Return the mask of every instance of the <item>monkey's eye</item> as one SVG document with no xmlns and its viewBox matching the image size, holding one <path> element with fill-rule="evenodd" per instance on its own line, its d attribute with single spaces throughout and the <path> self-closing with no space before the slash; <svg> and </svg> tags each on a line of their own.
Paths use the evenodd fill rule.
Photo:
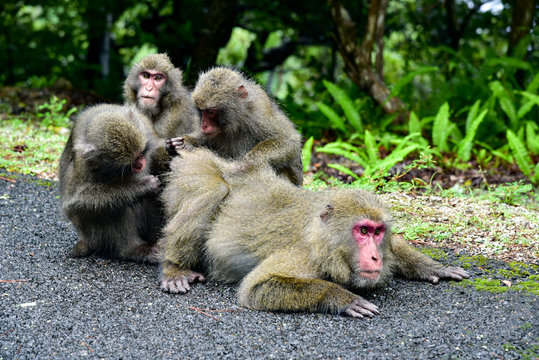
<svg viewBox="0 0 539 360">
<path fill-rule="evenodd" d="M 375 230 L 374 234 L 377 235 L 378 235 L 382 232 L 381 231 L 380 229 L 375 229 Z"/>
<path fill-rule="evenodd" d="M 158 74 L 154 76 L 154 80 L 156 81 L 160 81 L 164 80 L 164 76 L 160 74 Z"/>
<path fill-rule="evenodd" d="M 365 235 L 365 234 L 369 233 L 368 232 L 367 228 L 363 226 L 363 227 L 360 228 L 360 232 Z"/>
<path fill-rule="evenodd" d="M 147 72 L 142 72 L 141 75 L 144 79 L 149 79 L 151 77 L 149 73 Z"/>
</svg>

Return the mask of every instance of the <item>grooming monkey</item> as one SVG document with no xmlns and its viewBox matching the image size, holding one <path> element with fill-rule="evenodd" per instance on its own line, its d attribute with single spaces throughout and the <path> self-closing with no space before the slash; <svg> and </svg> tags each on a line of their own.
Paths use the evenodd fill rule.
<svg viewBox="0 0 539 360">
<path fill-rule="evenodd" d="M 124 98 L 127 104 L 136 104 L 137 108 L 151 119 L 155 131 L 163 138 L 170 138 L 194 132 L 198 126 L 199 116 L 192 102 L 190 93 L 182 84 L 182 71 L 174 66 L 166 54 L 152 54 L 146 56 L 131 68 L 123 87 Z"/>
<path fill-rule="evenodd" d="M 279 174 L 290 180 L 293 184 L 301 185 L 303 180 L 303 172 L 301 160 L 301 137 L 294 125 L 260 86 L 236 71 L 222 67 L 217 67 L 200 75 L 192 94 L 194 103 L 201 113 L 200 126 L 196 131 L 188 136 L 171 139 L 169 143 L 179 152 L 184 148 L 203 146 L 210 149 L 222 157 L 243 161 L 243 166 L 237 169 L 241 171 L 253 166 L 267 163 Z"/>
<path fill-rule="evenodd" d="M 164 139 L 159 138 L 148 119 L 133 106 L 107 105 L 99 105 L 85 110 L 77 118 L 75 124 L 60 160 L 60 193 L 62 210 L 76 228 L 79 238 L 71 253 L 74 257 L 87 256 L 95 253 L 111 257 L 136 261 L 159 262 L 159 251 L 156 243 L 163 223 L 163 215 L 158 195 L 159 179 L 151 174 L 152 162 L 167 161 Z M 160 165 L 156 168 L 164 168 L 169 166 Z"/>
<path fill-rule="evenodd" d="M 312 192 L 296 186 L 277 176 L 268 168 L 263 166 L 240 176 L 234 174 L 235 163 L 223 160 L 200 150 L 192 152 L 182 152 L 181 157 L 173 160 L 169 184 L 163 193 L 169 219 L 165 231 L 181 231 L 186 227 L 182 222 L 191 208 L 203 208 L 205 216 L 192 220 L 191 231 L 165 253 L 165 264 L 173 263 L 180 277 L 173 281 L 163 278 L 162 289 L 169 292 L 187 292 L 190 283 L 204 280 L 204 276 L 192 269 L 207 271 L 217 280 L 239 284 L 238 296 L 240 305 L 259 310 L 318 312 L 369 318 L 379 313 L 377 306 L 357 295 L 354 291 L 371 289 L 383 284 L 394 275 L 436 283 L 441 279 L 461 280 L 470 276 L 461 267 L 447 267 L 431 259 L 409 245 L 400 237 L 391 237 L 389 217 L 377 197 L 365 191 L 349 189 L 336 189 L 319 192 Z M 191 176 L 201 179 L 198 186 L 214 185 L 219 191 L 203 199 L 197 191 L 192 202 L 188 192 L 195 188 Z M 196 165 L 199 170 L 187 174 L 177 171 L 192 169 Z"/>
</svg>

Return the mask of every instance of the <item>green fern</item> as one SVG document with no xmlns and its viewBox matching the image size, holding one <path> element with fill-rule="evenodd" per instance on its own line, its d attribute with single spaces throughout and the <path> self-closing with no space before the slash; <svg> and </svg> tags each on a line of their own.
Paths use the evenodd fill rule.
<svg viewBox="0 0 539 360">
<path fill-rule="evenodd" d="M 363 127 L 360 115 L 353 102 L 350 98 L 346 93 L 346 92 L 334 84 L 325 80 L 322 81 L 324 85 L 328 91 L 343 110 L 344 113 L 347 119 L 355 130 L 360 133 L 364 132 L 363 131 Z"/>
<path fill-rule="evenodd" d="M 316 151 L 319 152 L 331 154 L 338 155 L 342 156 L 352 161 L 359 163 L 364 168 L 368 167 L 368 160 L 366 156 L 362 154 L 362 150 L 350 144 L 339 141 L 334 142 L 326 144 L 325 146 L 316 148 Z"/>
<path fill-rule="evenodd" d="M 471 156 L 471 152 L 473 145 L 475 136 L 477 132 L 479 126 L 485 117 L 488 112 L 487 108 L 478 115 L 476 115 L 479 109 L 480 99 L 474 103 L 467 116 L 466 125 L 466 133 L 464 139 L 459 143 L 457 156 L 462 162 L 466 162 L 470 160 Z"/>
<path fill-rule="evenodd" d="M 357 180 L 361 178 L 351 170 L 346 167 L 339 164 L 335 164 L 331 163 L 327 165 L 329 166 L 328 167 L 335 169 L 341 172 L 351 176 Z"/>
<path fill-rule="evenodd" d="M 524 175 L 531 177 L 533 165 L 532 161 L 529 155 L 525 146 L 514 132 L 508 129 L 506 134 L 510 148 L 516 163 L 519 167 Z"/>
<path fill-rule="evenodd" d="M 344 133 L 348 132 L 347 131 L 346 126 L 341 117 L 332 109 L 328 106 L 320 102 L 315 103 L 319 109 L 328 119 L 331 123 L 333 128 L 340 130 Z"/>
<path fill-rule="evenodd" d="M 416 133 L 421 133 L 421 125 L 419 119 L 415 113 L 415 112 L 412 111 L 410 114 L 409 118 L 408 127 L 409 134 Z"/>
<path fill-rule="evenodd" d="M 434 120 L 433 128 L 432 132 L 433 144 L 438 148 L 440 152 L 445 152 L 449 150 L 449 147 L 447 143 L 447 140 L 452 130 L 454 125 L 449 120 L 449 106 L 446 101 L 440 108 Z"/>
<path fill-rule="evenodd" d="M 302 149 L 302 156 L 303 172 L 307 172 L 309 170 L 311 163 L 311 156 L 314 139 L 312 136 L 308 139 L 307 139 Z"/>
<path fill-rule="evenodd" d="M 364 140 L 365 144 L 367 157 L 369 161 L 370 165 L 371 164 L 378 162 L 380 158 L 379 157 L 379 152 L 378 147 L 374 138 L 370 132 L 369 130 L 365 130 L 365 136 Z"/>
<path fill-rule="evenodd" d="M 530 153 L 534 155 L 539 154 L 539 136 L 537 135 L 537 131 L 539 128 L 538 124 L 530 121 L 526 123 L 526 140 L 527 146 L 530 152 Z"/>
</svg>

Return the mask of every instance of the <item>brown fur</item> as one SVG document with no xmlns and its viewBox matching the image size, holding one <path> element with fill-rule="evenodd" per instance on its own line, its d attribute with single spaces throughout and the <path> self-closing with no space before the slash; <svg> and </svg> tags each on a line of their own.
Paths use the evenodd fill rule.
<svg viewBox="0 0 539 360">
<path fill-rule="evenodd" d="M 86 256 L 96 253 L 111 257 L 141 261 L 157 262 L 159 258 L 156 244 L 163 219 L 162 211 L 158 199 L 157 190 L 160 182 L 151 172 L 152 165 L 164 150 L 164 141 L 158 137 L 148 119 L 133 106 L 107 105 L 100 105 L 87 109 L 79 114 L 60 161 L 60 193 L 62 210 L 76 228 L 79 238 L 71 254 L 76 257 Z M 132 172 L 132 165 L 137 157 L 144 152 L 147 166 L 140 172 Z"/>
<path fill-rule="evenodd" d="M 353 291 L 370 289 L 382 285 L 394 275 L 436 283 L 442 278 L 458 280 L 469 276 L 462 268 L 446 267 L 415 250 L 402 239 L 391 235 L 390 217 L 376 196 L 363 190 L 341 189 L 313 192 L 297 187 L 277 176 L 267 167 L 261 167 L 241 176 L 234 172 L 235 163 L 222 160 L 206 151 L 183 152 L 182 157 L 174 160 L 169 184 L 165 190 L 164 200 L 167 205 L 168 223 L 165 229 L 165 239 L 178 238 L 165 254 L 167 263 L 189 275 L 192 265 L 209 272 L 214 279 L 239 284 L 238 297 L 242 306 L 261 310 L 323 312 L 361 317 L 377 314 L 378 308 L 357 295 Z M 363 218 L 386 224 L 384 239 L 379 247 L 383 265 L 379 277 L 373 280 L 360 276 L 358 267 L 359 249 L 352 235 L 352 226 Z M 212 183 L 222 189 L 217 197 L 207 196 L 211 201 L 198 201 L 203 195 L 202 189 Z M 205 205 L 198 210 L 203 220 L 190 219 L 188 208 Z M 184 174 L 195 165 L 199 165 L 196 186 L 189 177 L 193 174 Z M 164 290 L 174 292 L 172 278 L 162 283 Z M 185 232 L 185 228 L 197 228 L 198 231 Z"/>
</svg>

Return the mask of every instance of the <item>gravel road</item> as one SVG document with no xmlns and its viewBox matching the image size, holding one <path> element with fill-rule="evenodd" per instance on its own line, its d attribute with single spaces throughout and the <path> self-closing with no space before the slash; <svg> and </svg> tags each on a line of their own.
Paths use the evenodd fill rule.
<svg viewBox="0 0 539 360">
<path fill-rule="evenodd" d="M 212 282 L 197 286 L 187 295 L 172 295 L 161 292 L 157 284 L 158 267 L 99 258 L 71 259 L 67 253 L 76 241 L 76 234 L 70 224 L 58 214 L 57 184 L 20 175 L 14 183 L 0 178 L 0 359 L 102 359 L 263 359 L 267 358 L 350 359 L 505 359 L 535 358 L 539 352 L 539 325 L 538 296 L 510 291 L 500 294 L 479 291 L 445 282 L 438 285 L 395 279 L 385 288 L 365 296 L 380 307 L 381 315 L 365 320 L 321 314 L 290 314 L 263 312 L 240 308 L 235 299 L 234 287 Z M 471 268 L 472 277 L 482 275 L 481 268 Z M 448 253 L 448 261 L 457 264 L 455 255 Z M 504 267 L 503 263 L 492 261 L 490 267 Z M 13 177 L 0 171 L 2 177 Z"/>
</svg>

